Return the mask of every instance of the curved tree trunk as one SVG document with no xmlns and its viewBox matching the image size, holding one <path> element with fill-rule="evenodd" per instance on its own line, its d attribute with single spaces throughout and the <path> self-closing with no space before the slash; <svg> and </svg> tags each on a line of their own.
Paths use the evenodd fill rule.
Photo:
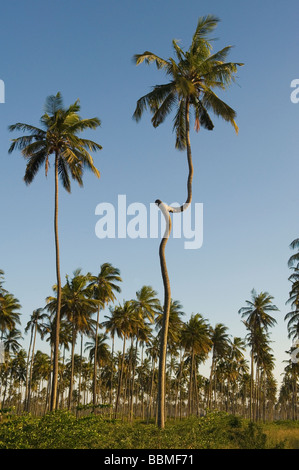
<svg viewBox="0 0 299 470">
<path fill-rule="evenodd" d="M 164 236 L 160 245 L 159 253 L 160 259 L 160 263 L 164 287 L 164 310 L 161 334 L 158 380 L 158 425 L 162 430 L 165 426 L 165 380 L 166 364 L 167 342 L 169 322 L 169 316 L 171 300 L 171 291 L 167 268 L 165 254 L 165 247 L 167 243 L 171 229 L 171 218 L 168 212 L 164 211 L 163 207 L 163 212 L 165 219 L 167 214 L 168 218 L 166 231 L 167 233 L 167 237 Z"/>
<path fill-rule="evenodd" d="M 61 303 L 61 288 L 60 265 L 59 240 L 58 233 L 58 169 L 58 155 L 56 152 L 55 157 L 55 198 L 54 221 L 55 244 L 56 252 L 56 266 L 57 288 L 57 308 L 55 322 L 55 332 L 54 347 L 53 370 L 52 389 L 50 410 L 52 411 L 56 409 L 57 397 L 58 373 L 59 346 L 60 315 Z"/>
<path fill-rule="evenodd" d="M 164 288 L 164 303 L 163 320 L 161 332 L 161 338 L 159 364 L 158 387 L 158 415 L 157 420 L 159 428 L 164 429 L 165 425 L 165 379 L 166 359 L 169 318 L 171 299 L 171 291 L 165 255 L 165 248 L 171 232 L 171 220 L 170 213 L 182 212 L 188 208 L 192 200 L 192 191 L 193 169 L 190 140 L 189 109 L 189 103 L 187 100 L 186 105 L 185 117 L 186 131 L 186 142 L 188 166 L 189 170 L 187 185 L 187 200 L 182 206 L 175 208 L 166 205 L 159 200 L 155 201 L 162 212 L 164 216 L 166 224 L 166 229 L 162 240 L 160 244 L 159 251 L 161 271 Z"/>
</svg>

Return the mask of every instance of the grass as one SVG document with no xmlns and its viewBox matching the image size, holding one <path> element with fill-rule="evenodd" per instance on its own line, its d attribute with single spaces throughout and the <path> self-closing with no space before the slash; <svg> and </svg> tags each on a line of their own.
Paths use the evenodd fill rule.
<svg viewBox="0 0 299 470">
<path fill-rule="evenodd" d="M 277 421 L 272 423 L 268 423 L 263 426 L 264 431 L 267 437 L 267 440 L 271 446 L 276 446 L 283 442 L 284 449 L 299 449 L 299 421 Z"/>
<path fill-rule="evenodd" d="M 48 414 L 41 418 L 37 418 L 30 415 L 5 417 L 0 424 L 0 449 L 272 449 L 276 448 L 298 449 L 299 437 L 299 425 L 288 422 L 258 425 L 237 417 L 220 412 L 210 413 L 202 418 L 190 418 L 179 421 L 169 421 L 164 430 L 159 430 L 153 423 L 147 424 L 139 420 L 131 424 L 117 420 L 107 420 L 98 415 L 91 415 L 77 419 L 73 414 L 63 411 L 58 411 Z"/>
</svg>

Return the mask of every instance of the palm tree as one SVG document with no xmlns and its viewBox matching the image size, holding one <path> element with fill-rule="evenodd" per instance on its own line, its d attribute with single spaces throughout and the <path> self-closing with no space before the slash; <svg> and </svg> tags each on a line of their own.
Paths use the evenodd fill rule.
<svg viewBox="0 0 299 470">
<path fill-rule="evenodd" d="M 132 337 L 133 335 L 142 325 L 139 318 L 136 316 L 136 312 L 133 301 L 125 301 L 122 305 L 120 304 L 112 309 L 110 309 L 111 313 L 111 317 L 101 324 L 106 328 L 106 332 L 110 332 L 113 339 L 116 332 L 118 337 L 123 339 L 123 349 L 117 390 L 115 406 L 115 418 L 117 415 L 122 387 L 124 371 L 125 361 L 126 342 L 128 338 Z"/>
<path fill-rule="evenodd" d="M 23 339 L 20 331 L 15 328 L 10 328 L 5 334 L 3 338 L 3 342 L 5 355 L 8 366 L 8 372 L 10 372 L 10 383 L 12 380 L 13 374 L 13 370 L 12 361 L 10 361 L 10 353 L 17 354 L 21 348 L 21 343 L 20 345 L 19 340 Z M 3 399 L 2 403 L 2 407 L 4 407 L 6 393 L 8 382 L 8 377 L 6 380 Z"/>
<path fill-rule="evenodd" d="M 8 331 L 5 336 L 3 341 L 4 345 L 4 349 L 5 351 L 8 355 L 9 356 L 11 352 L 15 355 L 20 350 L 21 346 L 19 342 L 19 340 L 23 339 L 23 338 L 20 331 L 15 328 L 13 328 Z"/>
<path fill-rule="evenodd" d="M 292 274 L 289 276 L 289 280 L 292 284 L 291 290 L 289 293 L 289 298 L 286 303 L 291 305 L 291 311 L 286 314 L 284 319 L 287 321 L 288 337 L 294 339 L 299 338 L 299 251 L 298 251 L 289 258 L 288 263 L 289 268 L 293 270 Z M 299 248 L 299 239 L 295 239 L 290 245 L 290 248 L 294 250 Z"/>
<path fill-rule="evenodd" d="M 167 353 L 177 351 L 180 341 L 180 337 L 183 324 L 181 317 L 186 314 L 182 311 L 183 307 L 179 301 L 171 299 L 169 314 L 168 335 Z M 158 316 L 157 314 L 155 321 L 156 325 L 156 329 L 158 332 L 158 337 L 161 338 L 163 333 L 163 325 L 164 311 L 160 305 Z"/>
<path fill-rule="evenodd" d="M 100 333 L 97 338 L 93 334 L 91 341 L 86 342 L 84 352 L 89 351 L 89 358 L 91 363 L 98 364 L 100 368 L 106 363 L 107 363 L 110 358 L 109 346 L 106 342 L 108 338 L 106 334 Z M 93 377 L 93 405 L 97 404 L 96 396 L 97 397 L 97 387 L 95 390 L 94 388 L 97 384 L 97 377 Z M 95 358 L 95 354 L 97 354 L 97 358 Z M 94 371 L 94 373 L 98 371 Z M 94 397 L 95 393 L 96 397 Z"/>
<path fill-rule="evenodd" d="M 82 275 L 80 268 L 74 271 L 71 281 L 67 276 L 67 281 L 65 285 L 62 289 L 61 310 L 61 318 L 66 317 L 72 326 L 72 340 L 71 363 L 71 370 L 70 385 L 68 407 L 70 408 L 71 404 L 73 385 L 74 362 L 75 348 L 78 333 L 90 333 L 92 324 L 91 316 L 97 309 L 97 301 L 91 298 L 92 293 L 89 285 L 90 277 L 89 275 Z"/>
<path fill-rule="evenodd" d="M 150 324 L 154 323 L 155 317 L 158 313 L 160 309 L 160 303 L 157 297 L 157 292 L 150 286 L 144 286 L 140 290 L 136 292 L 136 299 L 132 300 L 132 304 L 134 309 L 135 309 L 137 326 L 136 334 L 136 338 L 135 357 L 133 362 L 132 379 L 131 394 L 130 398 L 131 402 L 130 407 L 130 418 L 132 421 L 133 415 L 133 401 L 135 381 L 135 374 L 137 362 L 138 346 L 139 341 L 141 342 L 148 343 L 150 335 L 151 334 L 148 321 L 150 322 Z"/>
<path fill-rule="evenodd" d="M 4 288 L 3 289 L 4 277 L 4 271 L 0 269 L 0 303 L 3 299 L 3 294 L 6 292 Z"/>
<path fill-rule="evenodd" d="M 255 350 L 257 349 L 255 345 L 263 332 L 263 330 L 267 333 L 269 328 L 275 325 L 276 319 L 271 316 L 269 312 L 278 311 L 278 308 L 272 303 L 273 297 L 267 292 L 262 292 L 258 295 L 254 289 L 251 292 L 251 300 L 246 302 L 246 306 L 241 308 L 238 312 L 242 318 L 246 318 L 244 323 L 249 332 L 248 337 L 248 341 L 251 347 L 251 378 L 250 401 L 250 419 L 253 419 L 253 395 L 254 373 L 254 358 Z"/>
<path fill-rule="evenodd" d="M 216 327 L 211 329 L 212 353 L 212 359 L 210 375 L 209 389 L 208 406 L 211 407 L 212 401 L 212 397 L 213 377 L 214 379 L 214 386 L 216 391 L 216 374 L 214 374 L 216 365 L 217 365 L 217 360 L 225 355 L 228 350 L 229 344 L 229 336 L 227 333 L 228 328 L 222 323 L 219 323 L 214 326 Z M 216 395 L 215 400 L 216 402 Z"/>
<path fill-rule="evenodd" d="M 192 403 L 194 394 L 193 390 L 195 387 L 196 394 L 197 396 L 197 391 L 195 359 L 196 354 L 202 359 L 206 358 L 212 346 L 212 342 L 210 336 L 210 326 L 201 314 L 191 315 L 190 320 L 184 324 L 181 334 L 181 342 L 186 351 L 190 352 L 190 370 L 189 393 L 189 415 L 192 411 Z"/>
<path fill-rule="evenodd" d="M 1 294 L 0 313 L 0 326 L 1 336 L 0 340 L 3 340 L 3 335 L 7 332 L 15 329 L 16 324 L 20 324 L 20 314 L 19 310 L 21 309 L 21 305 L 19 304 L 19 300 L 14 297 L 14 295 L 5 291 Z"/>
<path fill-rule="evenodd" d="M 159 311 L 160 305 L 159 299 L 157 297 L 157 292 L 150 286 L 143 286 L 140 290 L 136 292 L 136 298 L 133 302 L 133 304 L 138 313 L 143 320 L 147 320 L 153 323 L 155 318 Z"/>
<path fill-rule="evenodd" d="M 47 318 L 47 314 L 45 313 L 43 308 L 39 308 L 34 310 L 29 321 L 28 320 L 27 324 L 25 328 L 25 334 L 30 330 L 30 340 L 27 361 L 26 381 L 25 400 L 24 406 L 27 412 L 29 411 L 30 405 L 30 392 L 32 379 L 33 363 L 34 356 L 35 350 L 35 345 L 37 332 L 39 332 L 42 336 L 43 332 L 43 326 L 42 321 Z M 29 366 L 29 360 L 30 362 L 30 369 Z M 31 359 L 29 358 L 31 353 Z"/>
<path fill-rule="evenodd" d="M 139 99 L 133 116 L 138 122 L 148 106 L 152 114 L 152 125 L 157 128 L 175 108 L 174 128 L 176 135 L 176 148 L 187 151 L 188 168 L 189 172 L 187 182 L 187 195 L 186 202 L 178 208 L 168 206 L 157 198 L 156 202 L 163 214 L 166 222 L 166 229 L 159 250 L 161 270 L 164 288 L 164 319 L 159 368 L 159 391 L 158 422 L 159 428 L 164 428 L 165 422 L 165 412 L 164 408 L 165 396 L 165 375 L 167 340 L 169 313 L 171 298 L 171 291 L 165 256 L 165 249 L 171 230 L 171 220 L 170 213 L 181 212 L 188 208 L 192 200 L 192 190 L 193 168 L 190 139 L 190 113 L 192 108 L 195 116 L 195 127 L 198 132 L 200 126 L 211 131 L 214 125 L 209 114 L 210 110 L 216 115 L 231 123 L 237 131 L 235 120 L 236 115 L 235 111 L 220 99 L 213 90 L 217 88 L 224 89 L 234 80 L 234 76 L 240 63 L 225 62 L 231 46 L 226 47 L 214 54 L 211 53 L 212 48 L 207 36 L 216 28 L 219 19 L 212 15 L 199 18 L 190 48 L 185 53 L 180 47 L 177 41 L 172 41 L 175 57 L 166 60 L 148 51 L 134 56 L 135 63 L 139 66 L 143 61 L 147 64 L 154 62 L 158 69 L 162 69 L 171 78 L 168 83 L 155 86 L 152 91 Z"/>
<path fill-rule="evenodd" d="M 90 152 L 100 150 L 101 146 L 93 141 L 78 137 L 78 133 L 88 129 L 96 129 L 100 124 L 99 118 L 83 119 L 78 114 L 80 110 L 79 99 L 67 108 L 64 108 L 61 94 L 59 92 L 55 95 L 51 95 L 46 99 L 45 112 L 40 120 L 42 128 L 23 123 L 19 123 L 9 126 L 10 131 L 21 131 L 26 132 L 30 134 L 13 139 L 9 151 L 20 150 L 27 162 L 24 180 L 27 185 L 31 183 L 40 168 L 44 165 L 46 176 L 48 172 L 50 155 L 54 155 L 55 193 L 54 226 L 56 257 L 57 297 L 57 308 L 55 322 L 55 335 L 52 392 L 51 397 L 51 409 L 55 410 L 56 405 L 58 374 L 59 339 L 61 295 L 60 258 L 58 228 L 58 190 L 59 178 L 67 192 L 71 192 L 70 175 L 81 187 L 83 183 L 82 177 L 84 169 L 88 168 L 99 178 L 99 173 L 94 164 Z"/>
<path fill-rule="evenodd" d="M 155 366 L 156 362 L 158 359 L 160 350 L 157 337 L 152 337 L 150 340 L 149 344 L 146 349 L 146 354 L 152 360 L 151 377 L 149 393 L 148 401 L 147 406 L 147 420 L 148 422 L 151 417 L 152 411 L 153 391 L 154 393 Z"/>
<path fill-rule="evenodd" d="M 93 290 L 93 298 L 98 301 L 97 316 L 96 324 L 95 341 L 94 365 L 93 386 L 93 404 L 96 405 L 96 387 L 97 367 L 98 355 L 97 351 L 98 345 L 98 335 L 99 319 L 100 309 L 105 307 L 109 302 L 114 302 L 116 299 L 115 292 L 119 293 L 121 290 L 117 283 L 122 282 L 119 269 L 115 268 L 109 263 L 105 263 L 101 265 L 100 273 L 96 276 L 90 276 L 90 286 Z"/>
</svg>

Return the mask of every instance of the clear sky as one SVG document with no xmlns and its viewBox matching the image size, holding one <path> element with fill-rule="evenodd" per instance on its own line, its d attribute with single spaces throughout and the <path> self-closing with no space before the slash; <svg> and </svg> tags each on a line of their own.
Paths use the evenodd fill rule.
<svg viewBox="0 0 299 470">
<path fill-rule="evenodd" d="M 159 240 L 142 239 L 100 240 L 95 236 L 95 207 L 102 202 L 117 204 L 117 195 L 126 195 L 128 204 L 138 202 L 148 205 L 158 198 L 169 202 L 185 202 L 187 167 L 185 153 L 175 150 L 171 118 L 157 129 L 153 129 L 147 114 L 138 125 L 132 119 L 136 101 L 156 84 L 166 82 L 162 71 L 143 65 L 137 68 L 132 61 L 133 54 L 150 50 L 165 58 L 172 54 L 171 40 L 180 38 L 182 47 L 188 48 L 199 17 L 210 13 L 219 16 L 221 21 L 215 33 L 215 50 L 233 44 L 229 60 L 246 63 L 238 72 L 237 82 L 222 97 L 237 111 L 238 137 L 230 125 L 215 118 L 213 131 L 192 132 L 191 141 L 195 168 L 193 202 L 204 203 L 204 242 L 200 250 L 185 250 L 182 240 L 170 240 L 167 246 L 167 257 L 173 297 L 182 303 L 187 319 L 193 313 L 202 313 L 213 325 L 218 322 L 226 323 L 232 336 L 245 336 L 246 331 L 237 312 L 249 298 L 251 289 L 269 292 L 280 310 L 272 336 L 277 378 L 281 374 L 290 344 L 283 318 L 288 310 L 285 304 L 289 290 L 287 261 L 290 255 L 289 243 L 299 236 L 298 201 L 298 106 L 290 101 L 291 81 L 299 77 L 298 60 L 298 32 L 299 8 L 297 0 L 242 0 L 179 1 L 175 0 L 89 0 L 85 2 L 76 0 L 3 0 L 1 4 L 1 45 L 0 78 L 5 82 L 5 103 L 0 104 L 0 193 L 1 201 L 0 268 L 5 271 L 7 287 L 22 303 L 22 328 L 26 324 L 33 310 L 44 305 L 55 279 L 55 256 L 53 230 L 54 183 L 51 173 L 46 180 L 43 170 L 28 188 L 23 181 L 25 160 L 16 152 L 8 156 L 11 135 L 7 126 L 19 121 L 38 125 L 46 97 L 61 91 L 66 106 L 80 98 L 82 117 L 100 117 L 102 128 L 84 135 L 100 143 L 104 149 L 93 157 L 101 175 L 100 181 L 86 172 L 84 189 L 73 184 L 71 196 L 60 190 L 60 233 L 62 278 L 79 267 L 84 271 L 98 272 L 102 263 L 110 262 L 120 269 L 124 282 L 119 300 L 133 298 L 142 285 L 153 285 L 162 301 L 163 294 L 158 255 Z"/>
</svg>

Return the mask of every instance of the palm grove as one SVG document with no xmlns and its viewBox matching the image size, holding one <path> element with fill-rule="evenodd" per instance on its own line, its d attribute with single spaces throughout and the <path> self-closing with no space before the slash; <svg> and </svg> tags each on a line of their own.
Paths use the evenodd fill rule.
<svg viewBox="0 0 299 470">
<path fill-rule="evenodd" d="M 122 281 L 120 270 L 108 263 L 103 263 L 98 273 L 84 273 L 78 268 L 61 283 L 58 215 L 59 203 L 59 182 L 70 193 L 72 178 L 82 187 L 84 169 L 89 169 L 99 178 L 99 172 L 93 161 L 92 153 L 101 149 L 99 144 L 78 135 L 86 129 L 95 130 L 100 124 L 99 118 L 81 119 L 79 100 L 65 109 L 60 93 L 47 98 L 40 128 L 20 122 L 10 126 L 10 131 L 22 131 L 28 133 L 12 140 L 9 152 L 19 151 L 27 161 L 24 182 L 30 184 L 41 167 L 47 176 L 53 158 L 54 177 L 54 226 L 56 281 L 52 294 L 33 313 L 24 330 L 30 337 L 28 352 L 21 347 L 22 335 L 19 329 L 21 304 L 4 286 L 4 272 L 0 271 L 0 330 L 5 352 L 0 371 L 0 393 L 2 414 L 13 407 L 20 413 L 25 411 L 39 414 L 65 407 L 80 414 L 86 409 L 132 420 L 139 416 L 148 420 L 155 418 L 160 428 L 164 428 L 166 417 L 181 417 L 204 413 L 206 409 L 219 409 L 244 415 L 252 420 L 271 419 L 278 417 L 297 419 L 298 361 L 294 360 L 295 343 L 291 350 L 280 391 L 273 375 L 275 360 L 271 346 L 271 328 L 276 324 L 274 298 L 268 293 L 251 291 L 251 299 L 238 311 L 248 333 L 245 338 L 233 337 L 223 323 L 213 325 L 201 313 L 193 314 L 187 321 L 180 301 L 173 299 L 167 268 L 165 251 L 171 229 L 171 213 L 187 210 L 192 200 L 193 167 L 190 138 L 190 121 L 193 116 L 195 129 L 213 130 L 212 113 L 230 123 L 237 132 L 236 112 L 216 95 L 215 88 L 224 90 L 234 81 L 239 63 L 226 62 L 230 45 L 213 54 L 209 36 L 219 21 L 215 16 L 200 17 L 189 49 L 185 51 L 173 40 L 174 58 L 164 59 L 148 51 L 134 57 L 136 64 L 153 62 L 169 79 L 167 83 L 153 87 L 152 91 L 138 100 L 133 117 L 137 122 L 148 108 L 152 115 L 152 125 L 157 128 L 174 111 L 175 148 L 186 152 L 188 168 L 186 201 L 178 209 L 168 206 L 158 199 L 157 203 L 166 220 L 166 230 L 160 244 L 159 253 L 165 299 L 160 300 L 151 286 L 141 286 L 135 298 L 117 304 Z M 286 316 L 289 338 L 296 339 L 299 333 L 298 298 L 298 282 L 299 256 L 296 252 L 289 260 L 291 289 L 288 302 L 292 309 Z M 50 355 L 36 349 L 37 336 L 49 344 Z M 209 378 L 200 374 L 200 368 L 209 358 L 211 362 Z M 299 244 L 296 239 L 290 247 L 298 250 Z M 250 360 L 245 359 L 247 348 L 250 352 Z M 116 346 L 121 340 L 123 349 L 118 350 Z"/>
</svg>

